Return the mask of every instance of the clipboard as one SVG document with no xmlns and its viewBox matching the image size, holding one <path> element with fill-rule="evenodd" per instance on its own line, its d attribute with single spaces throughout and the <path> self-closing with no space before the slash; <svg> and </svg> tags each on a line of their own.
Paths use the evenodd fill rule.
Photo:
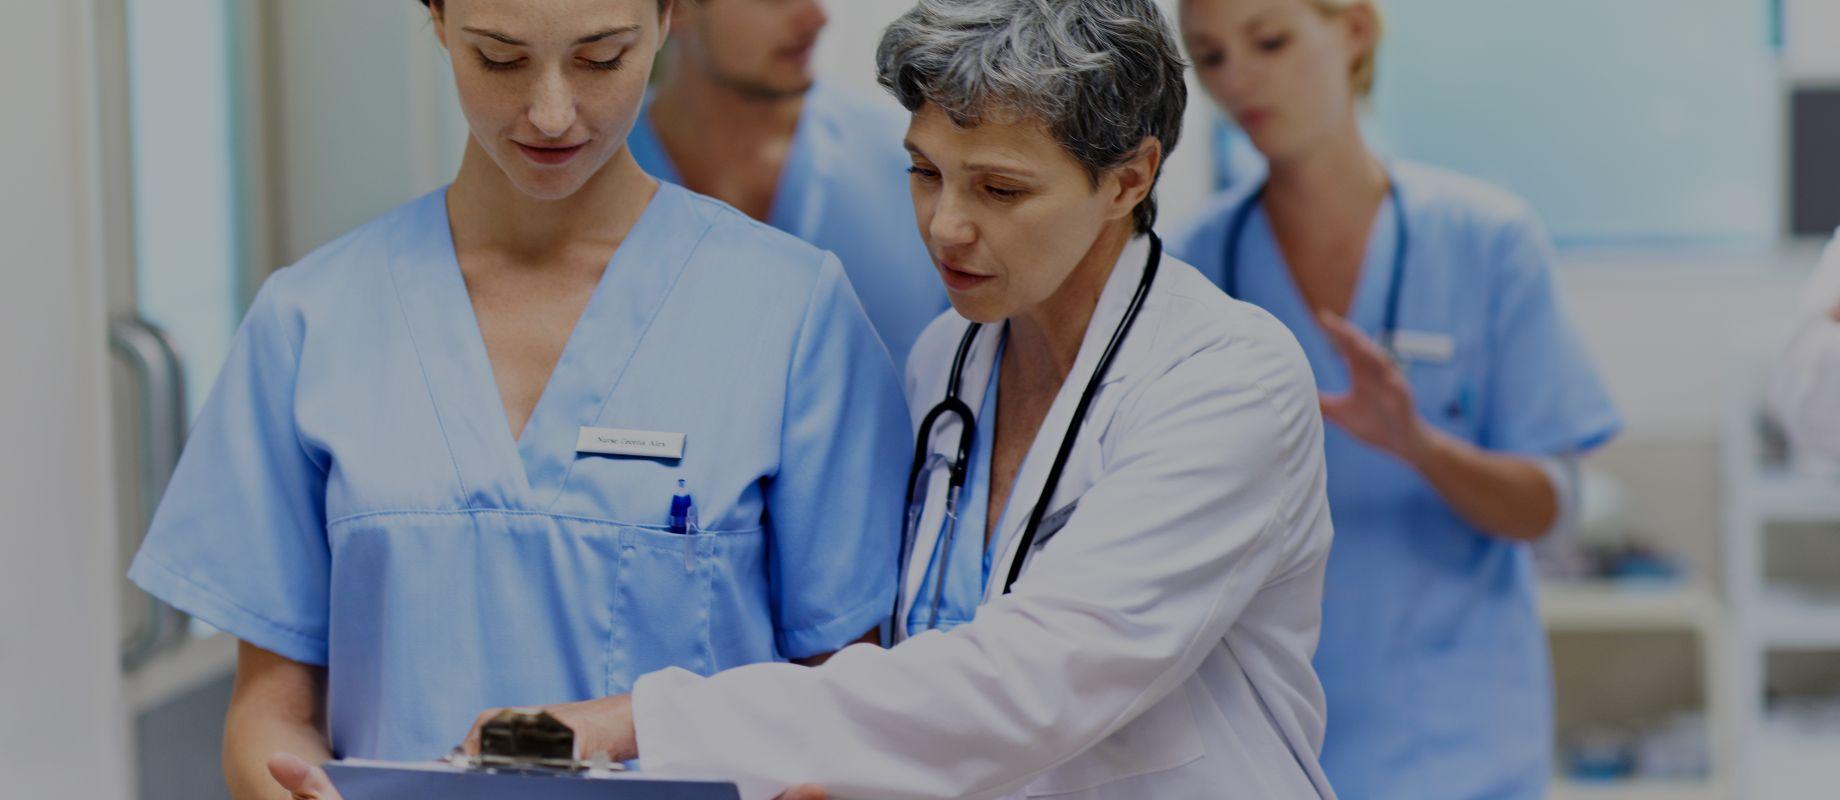
<svg viewBox="0 0 1840 800">
<path fill-rule="evenodd" d="M 426 797 L 447 800 L 711 800 L 740 800 L 739 788 L 731 782 L 646 776 L 605 760 L 583 761 L 575 746 L 573 730 L 546 712 L 530 709 L 504 710 L 481 727 L 479 756 L 454 755 L 443 761 L 411 763 L 339 759 L 323 766 L 344 800 L 419 800 Z"/>
<path fill-rule="evenodd" d="M 738 788 L 733 783 L 648 777 L 639 773 L 614 771 L 574 773 L 506 772 L 480 771 L 443 762 L 412 763 L 347 760 L 327 763 L 324 768 L 344 800 L 419 800 L 430 797 L 445 800 L 667 800 L 741 800 Z"/>
</svg>

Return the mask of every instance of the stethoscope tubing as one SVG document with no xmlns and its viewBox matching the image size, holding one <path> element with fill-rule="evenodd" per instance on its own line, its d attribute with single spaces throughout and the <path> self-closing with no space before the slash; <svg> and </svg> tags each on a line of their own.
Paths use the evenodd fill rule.
<svg viewBox="0 0 1840 800">
<path fill-rule="evenodd" d="M 906 594 L 907 573 L 921 513 L 914 503 L 932 451 L 932 433 L 939 420 L 949 414 L 957 417 L 961 425 L 955 460 L 951 462 L 941 540 L 947 548 L 942 555 L 937 547 L 931 560 L 944 560 L 936 579 L 930 626 L 936 626 L 952 539 L 956 534 L 958 502 L 967 479 L 969 452 L 977 430 L 975 416 L 961 397 L 963 371 L 971 349 L 983 326 L 974 322 L 965 331 L 954 357 L 945 398 L 925 415 L 920 426 L 908 480 L 895 613 L 891 619 L 890 640 L 900 638 L 900 598 Z M 1069 426 L 1062 439 L 1041 494 L 1033 506 L 1001 592 L 1008 595 L 1020 575 L 1023 561 L 1037 537 L 1037 532 L 1068 463 L 1072 449 L 1098 391 L 1118 353 L 1140 315 L 1161 264 L 1164 247 L 1159 237 L 1150 233 L 1151 250 L 1142 277 L 1120 323 L 1115 330 L 1081 396 Z"/>
</svg>

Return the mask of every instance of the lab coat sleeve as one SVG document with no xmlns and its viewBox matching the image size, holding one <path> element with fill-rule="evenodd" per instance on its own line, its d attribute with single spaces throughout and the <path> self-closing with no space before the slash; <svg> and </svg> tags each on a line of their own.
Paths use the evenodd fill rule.
<svg viewBox="0 0 1840 800">
<path fill-rule="evenodd" d="M 795 782 L 818 782 L 840 797 L 911 798 L 990 798 L 1017 790 L 1033 777 L 1082 753 L 1168 695 L 1196 670 L 1264 585 L 1306 569 L 1326 548 L 1326 519 L 1321 424 L 1313 384 L 1296 346 L 1242 341 L 1191 358 L 1124 400 L 1105 442 L 1103 476 L 1083 495 L 1076 513 L 1049 545 L 1040 549 L 1012 593 L 982 607 L 974 621 L 946 633 L 928 632 L 889 649 L 849 647 L 818 669 L 759 664 L 704 678 L 674 669 L 642 677 L 633 696 L 640 757 L 644 769 L 721 775 L 740 780 L 749 797 L 765 797 Z"/>
<path fill-rule="evenodd" d="M 1792 338 L 1778 360 L 1771 388 L 1771 398 L 1774 411 L 1794 447 L 1833 458 L 1840 458 L 1840 323 L 1833 320 L 1829 313 L 1840 301 L 1840 237 L 1830 245 L 1806 290 L 1799 321 Z"/>
<path fill-rule="evenodd" d="M 1563 307 L 1552 274 L 1552 249 L 1548 239 L 1530 214 L 1523 214 L 1505 226 L 1498 240 L 1487 367 L 1489 374 L 1480 445 L 1492 450 L 1531 456 L 1563 455 L 1590 451 L 1609 441 L 1621 430 L 1622 420 L 1599 377 L 1583 341 Z"/>
<path fill-rule="evenodd" d="M 837 260 L 827 254 L 809 304 L 791 363 L 781 445 L 781 467 L 766 486 L 770 539 L 769 558 L 778 646 L 783 657 L 796 659 L 834 651 L 860 638 L 892 614 L 909 425 L 902 388 L 888 353 L 872 329 Z"/>
<path fill-rule="evenodd" d="M 293 415 L 300 329 L 277 304 L 277 287 L 288 273 L 276 274 L 256 297 L 233 342 L 229 355 L 191 432 L 180 461 L 160 503 L 149 532 L 129 571 L 129 578 L 155 597 L 244 641 L 297 662 L 326 664 L 330 555 L 324 521 L 325 468 L 301 441 Z"/>
</svg>

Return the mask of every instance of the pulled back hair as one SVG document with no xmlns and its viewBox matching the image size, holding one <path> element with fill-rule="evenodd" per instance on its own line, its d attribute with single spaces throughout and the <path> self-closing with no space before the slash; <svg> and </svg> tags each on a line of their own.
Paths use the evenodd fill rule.
<svg viewBox="0 0 1840 800">
<path fill-rule="evenodd" d="M 435 10 L 444 10 L 444 0 L 419 0 L 420 4 Z M 656 0 L 661 13 L 670 4 L 671 0 Z"/>
</svg>

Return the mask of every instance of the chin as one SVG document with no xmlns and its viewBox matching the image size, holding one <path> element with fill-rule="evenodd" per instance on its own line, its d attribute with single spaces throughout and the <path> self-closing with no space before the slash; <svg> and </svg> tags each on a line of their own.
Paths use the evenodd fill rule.
<svg viewBox="0 0 1840 800">
<path fill-rule="evenodd" d="M 577 193 L 586 182 L 585 177 L 570 175 L 547 175 L 535 176 L 527 174 L 513 177 L 512 181 L 523 193 L 538 200 L 553 201 L 566 199 Z"/>
<path fill-rule="evenodd" d="M 1002 304 L 989 299 L 971 295 L 964 295 L 948 292 L 950 302 L 955 312 L 971 322 L 989 325 L 1003 322 L 1013 316 L 1010 310 Z"/>
</svg>

